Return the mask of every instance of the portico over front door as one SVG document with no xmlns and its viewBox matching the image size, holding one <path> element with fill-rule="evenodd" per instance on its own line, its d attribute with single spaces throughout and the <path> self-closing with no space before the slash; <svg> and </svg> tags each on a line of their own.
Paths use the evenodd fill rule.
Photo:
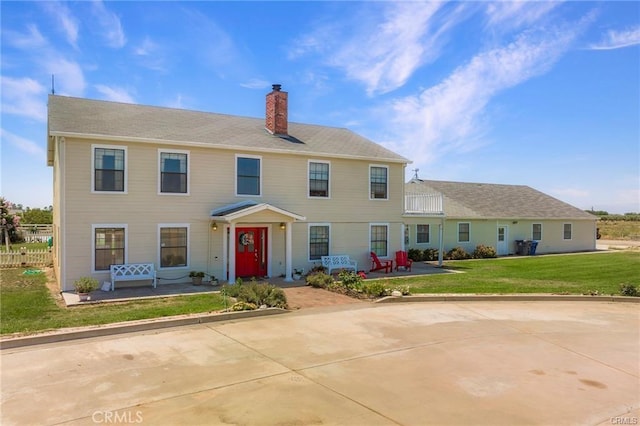
<svg viewBox="0 0 640 426">
<path fill-rule="evenodd" d="M 236 230 L 236 277 L 262 277 L 267 275 L 267 227 L 238 227 Z"/>
</svg>

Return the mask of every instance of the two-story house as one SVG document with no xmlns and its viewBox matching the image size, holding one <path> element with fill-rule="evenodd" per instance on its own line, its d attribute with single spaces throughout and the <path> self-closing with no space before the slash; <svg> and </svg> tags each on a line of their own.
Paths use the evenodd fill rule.
<svg viewBox="0 0 640 426">
<path fill-rule="evenodd" d="M 360 269 L 368 269 L 370 250 L 389 260 L 403 245 L 404 176 L 407 159 L 347 129 L 288 122 L 288 94 L 276 84 L 266 98 L 266 119 L 65 97 L 53 95 L 48 98 L 48 165 L 54 168 L 54 266 L 62 291 L 72 289 L 74 280 L 87 274 L 106 282 L 110 264 L 154 262 L 160 284 L 184 281 L 191 270 L 201 270 L 224 281 L 234 282 L 236 277 L 281 276 L 291 279 L 293 269 L 308 270 L 319 263 L 321 255 L 346 254 L 357 261 Z"/>
</svg>

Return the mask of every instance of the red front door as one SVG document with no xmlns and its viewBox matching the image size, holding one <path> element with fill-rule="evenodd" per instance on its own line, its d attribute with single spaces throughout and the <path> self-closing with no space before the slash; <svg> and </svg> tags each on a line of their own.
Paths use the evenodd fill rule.
<svg viewBox="0 0 640 426">
<path fill-rule="evenodd" d="M 236 277 L 262 277 L 267 275 L 267 228 L 236 228 Z"/>
</svg>

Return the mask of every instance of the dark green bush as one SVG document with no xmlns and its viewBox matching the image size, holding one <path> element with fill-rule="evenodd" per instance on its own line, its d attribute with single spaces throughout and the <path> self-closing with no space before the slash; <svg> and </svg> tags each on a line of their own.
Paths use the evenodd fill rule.
<svg viewBox="0 0 640 426">
<path fill-rule="evenodd" d="M 632 296 L 636 297 L 640 296 L 640 292 L 636 286 L 632 284 L 621 284 L 620 287 L 620 294 L 624 296 Z"/>
<path fill-rule="evenodd" d="M 423 251 L 419 249 L 413 248 L 412 248 L 408 250 L 407 254 L 408 258 L 412 260 L 417 262 L 425 260 L 423 257 Z"/>
<path fill-rule="evenodd" d="M 439 253 L 438 249 L 432 248 L 428 248 L 423 251 L 423 255 L 422 256 L 424 261 L 433 261 L 438 260 L 438 257 Z"/>
<path fill-rule="evenodd" d="M 496 251 L 493 247 L 480 244 L 478 245 L 477 245 L 473 253 L 473 258 L 476 259 L 489 258 L 493 258 L 497 257 L 497 255 Z"/>
<path fill-rule="evenodd" d="M 310 273 L 306 278 L 306 283 L 311 286 L 315 288 L 326 288 L 330 284 L 334 282 L 333 277 L 323 272 L 317 271 L 319 272 Z"/>
<path fill-rule="evenodd" d="M 452 249 L 446 253 L 446 259 L 449 260 L 459 260 L 470 259 L 471 255 L 464 250 L 465 249 L 461 247 L 457 247 L 453 249 Z"/>
</svg>

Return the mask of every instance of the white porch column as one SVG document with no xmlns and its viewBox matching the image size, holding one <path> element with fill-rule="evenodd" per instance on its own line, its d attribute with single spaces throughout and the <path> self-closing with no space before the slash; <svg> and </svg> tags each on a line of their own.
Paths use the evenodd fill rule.
<svg viewBox="0 0 640 426">
<path fill-rule="evenodd" d="M 285 253 L 285 277 L 284 281 L 289 282 L 293 281 L 292 276 L 292 222 L 286 222 Z"/>
<path fill-rule="evenodd" d="M 438 262 L 438 266 L 441 267 L 443 262 L 443 257 L 444 243 L 443 239 L 444 229 L 444 224 L 445 220 L 443 217 L 440 224 L 439 225 L 439 241 Z"/>
<path fill-rule="evenodd" d="M 236 279 L 235 275 L 236 265 L 236 236 L 235 238 L 236 230 L 236 226 L 234 222 L 231 222 L 229 226 L 229 233 L 230 231 L 229 240 L 229 246 L 228 279 L 228 284 L 235 284 Z"/>
</svg>

